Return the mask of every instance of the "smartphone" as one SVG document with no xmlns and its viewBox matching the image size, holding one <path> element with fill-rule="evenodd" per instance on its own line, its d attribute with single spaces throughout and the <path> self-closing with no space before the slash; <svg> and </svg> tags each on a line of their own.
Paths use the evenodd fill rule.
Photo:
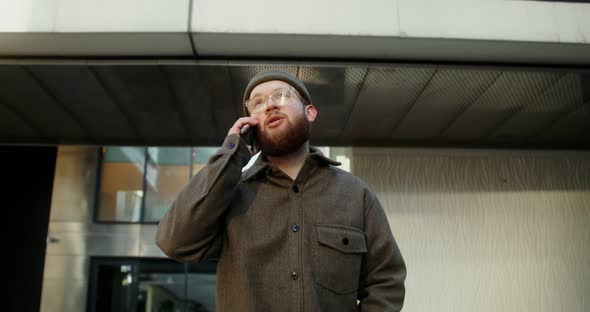
<svg viewBox="0 0 590 312">
<path fill-rule="evenodd" d="M 256 142 L 257 127 L 253 126 L 248 126 L 248 130 L 247 128 L 241 135 L 242 138 L 250 148 L 252 155 L 253 155 L 259 152 Z"/>
</svg>

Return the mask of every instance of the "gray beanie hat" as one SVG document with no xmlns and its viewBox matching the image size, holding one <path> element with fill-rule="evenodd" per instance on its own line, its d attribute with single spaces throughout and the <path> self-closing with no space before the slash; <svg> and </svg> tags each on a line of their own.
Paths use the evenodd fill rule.
<svg viewBox="0 0 590 312">
<path fill-rule="evenodd" d="M 243 97 L 243 102 L 249 99 L 251 91 L 258 85 L 262 83 L 274 80 L 282 81 L 287 83 L 294 87 L 308 104 L 312 103 L 310 95 L 306 87 L 303 82 L 289 73 L 281 71 L 271 70 L 257 73 L 249 82 L 245 90 Z M 249 113 L 246 108 L 244 105 L 244 115 L 249 117 Z"/>
</svg>

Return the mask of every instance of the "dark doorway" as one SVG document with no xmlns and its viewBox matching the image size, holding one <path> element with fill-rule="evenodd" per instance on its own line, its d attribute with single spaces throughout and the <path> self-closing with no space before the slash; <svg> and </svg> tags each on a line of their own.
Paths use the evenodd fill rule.
<svg viewBox="0 0 590 312">
<path fill-rule="evenodd" d="M 165 259 L 123 258 L 92 258 L 91 261 L 88 302 L 87 310 L 91 312 L 100 311 L 124 312 L 133 311 L 142 312 L 146 311 L 161 312 L 173 311 L 200 312 L 215 311 L 215 274 L 216 264 L 212 262 L 193 264 L 183 264 Z"/>
<path fill-rule="evenodd" d="M 39 311 L 40 306 L 47 235 L 57 149 L 56 147 L 20 146 L 0 146 L 0 159 L 3 166 L 2 175 L 2 198 L 3 202 L 2 217 L 3 221 L 2 228 L 5 245 L 6 257 L 8 264 L 2 266 L 5 271 L 4 280 L 9 289 L 8 296 L 8 306 L 3 306 L 2 311 Z"/>
</svg>

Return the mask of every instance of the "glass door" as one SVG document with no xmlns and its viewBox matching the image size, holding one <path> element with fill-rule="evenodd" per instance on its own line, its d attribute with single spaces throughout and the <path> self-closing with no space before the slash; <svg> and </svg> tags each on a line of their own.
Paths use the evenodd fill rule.
<svg viewBox="0 0 590 312">
<path fill-rule="evenodd" d="M 145 312 L 198 312 L 215 311 L 215 280 L 216 262 L 207 262 L 196 264 L 182 264 L 166 259 L 126 258 L 92 258 L 91 263 L 91 278 L 89 282 L 88 311 L 92 312 L 99 311 L 126 312 L 130 311 Z"/>
</svg>

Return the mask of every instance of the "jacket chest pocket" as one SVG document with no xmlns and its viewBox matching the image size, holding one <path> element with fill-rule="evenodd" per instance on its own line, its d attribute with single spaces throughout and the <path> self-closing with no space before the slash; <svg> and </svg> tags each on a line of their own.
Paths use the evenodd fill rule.
<svg viewBox="0 0 590 312">
<path fill-rule="evenodd" d="M 357 291 L 358 287 L 362 261 L 364 255 L 367 251 L 367 247 L 365 233 L 355 228 L 341 225 L 323 224 L 316 225 L 318 237 L 318 252 L 316 276 L 316 282 L 320 285 L 338 294 L 345 294 Z"/>
</svg>

